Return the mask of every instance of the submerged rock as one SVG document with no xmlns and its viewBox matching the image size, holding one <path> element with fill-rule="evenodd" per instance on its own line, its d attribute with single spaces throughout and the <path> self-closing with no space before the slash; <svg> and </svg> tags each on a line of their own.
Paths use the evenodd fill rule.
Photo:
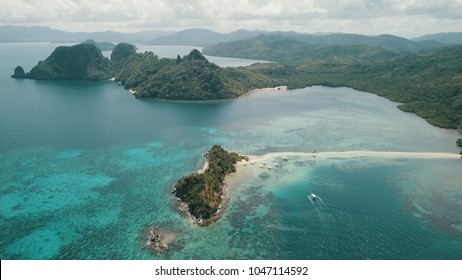
<svg viewBox="0 0 462 280">
<path fill-rule="evenodd" d="M 150 227 L 148 231 L 148 235 L 146 244 L 147 246 L 155 251 L 160 252 L 165 252 L 169 250 L 169 247 L 163 234 L 161 234 L 159 228 L 155 225 L 154 225 Z"/>
</svg>

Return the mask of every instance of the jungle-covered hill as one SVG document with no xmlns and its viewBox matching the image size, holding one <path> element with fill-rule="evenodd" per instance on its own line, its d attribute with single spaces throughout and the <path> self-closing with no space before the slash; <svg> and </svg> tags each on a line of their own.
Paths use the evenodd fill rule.
<svg viewBox="0 0 462 280">
<path fill-rule="evenodd" d="M 149 97 L 165 99 L 182 100 L 206 100 L 235 98 L 253 89 L 272 85 L 271 79 L 260 73 L 254 72 L 244 67 L 234 68 L 222 68 L 208 61 L 198 50 L 194 49 L 187 55 L 182 58 L 178 56 L 177 59 L 159 58 L 151 52 L 129 57 L 121 70 L 116 76 L 116 80 L 121 82 L 127 88 L 133 89 L 133 92 L 136 97 Z"/>
<path fill-rule="evenodd" d="M 23 77 L 32 79 L 43 80 L 102 80 L 111 78 L 114 74 L 114 70 L 109 59 L 105 58 L 95 44 L 85 43 L 72 46 L 62 46 L 58 47 L 52 52 L 50 56 L 43 61 L 41 61 L 28 73 Z"/>
</svg>

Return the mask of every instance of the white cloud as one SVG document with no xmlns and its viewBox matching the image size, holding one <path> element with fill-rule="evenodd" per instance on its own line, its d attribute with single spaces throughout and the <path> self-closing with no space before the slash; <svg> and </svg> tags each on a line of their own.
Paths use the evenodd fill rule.
<svg viewBox="0 0 462 280">
<path fill-rule="evenodd" d="M 194 27 L 207 28 L 219 31 L 231 31 L 238 28 L 269 30 L 292 30 L 304 32 L 344 32 L 373 34 L 386 33 L 394 33 L 400 35 L 411 35 L 415 32 L 462 31 L 462 0 L 282 0 L 189 0 L 17 0 L 0 0 L 0 24 L 43 25 L 73 31 L 91 31 L 102 30 L 133 31 L 137 29 L 153 29 L 176 30 Z"/>
<path fill-rule="evenodd" d="M 462 19 L 462 0 L 450 0 L 428 1 L 422 1 L 412 0 L 405 4 L 403 10 L 408 15 L 430 15 L 436 18 L 443 18 Z"/>
</svg>

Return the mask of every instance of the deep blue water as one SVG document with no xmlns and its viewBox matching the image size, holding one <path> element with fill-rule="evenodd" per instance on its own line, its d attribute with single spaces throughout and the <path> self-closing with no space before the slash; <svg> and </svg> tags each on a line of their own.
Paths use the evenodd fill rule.
<svg viewBox="0 0 462 280">
<path fill-rule="evenodd" d="M 27 72 L 40 60 L 44 59 L 57 44 L 0 44 L 0 184 L 0 258 L 5 259 L 462 259 L 462 188 L 459 178 L 461 162 L 452 160 L 404 159 L 360 159 L 288 162 L 279 169 L 230 187 L 230 201 L 222 218 L 207 228 L 200 228 L 190 222 L 176 208 L 169 188 L 180 177 L 201 168 L 204 152 L 215 143 L 243 154 L 260 154 L 279 151 L 360 150 L 455 152 L 456 132 L 432 127 L 416 116 L 398 111 L 395 104 L 377 96 L 345 88 L 336 89 L 317 87 L 291 91 L 258 93 L 234 100 L 202 102 L 175 102 L 135 99 L 125 90 L 112 82 L 54 81 L 16 80 L 9 78 L 15 66 L 22 65 Z M 146 229 L 156 223 L 174 240 L 169 251 L 163 254 L 152 252 L 145 245 Z M 230 59 L 215 59 L 224 66 L 244 64 L 249 62 Z M 324 200 L 313 204 L 306 197 L 312 191 Z M 171 58 L 189 50 L 171 48 Z M 162 55 L 170 56 L 163 47 Z"/>
</svg>

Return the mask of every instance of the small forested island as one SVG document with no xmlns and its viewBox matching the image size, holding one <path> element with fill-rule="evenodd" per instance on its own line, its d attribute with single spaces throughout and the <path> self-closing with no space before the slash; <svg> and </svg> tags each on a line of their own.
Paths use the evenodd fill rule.
<svg viewBox="0 0 462 280">
<path fill-rule="evenodd" d="M 221 207 L 224 193 L 223 187 L 226 175 L 230 174 L 236 171 L 235 164 L 239 161 L 249 159 L 245 156 L 241 156 L 236 153 L 226 151 L 219 145 L 214 145 L 206 154 L 207 162 L 205 171 L 201 173 L 194 173 L 187 176 L 183 177 L 174 185 L 173 190 L 174 195 L 187 205 L 187 209 L 190 215 L 194 217 L 199 225 L 204 226 L 208 225 L 218 214 Z"/>
</svg>

